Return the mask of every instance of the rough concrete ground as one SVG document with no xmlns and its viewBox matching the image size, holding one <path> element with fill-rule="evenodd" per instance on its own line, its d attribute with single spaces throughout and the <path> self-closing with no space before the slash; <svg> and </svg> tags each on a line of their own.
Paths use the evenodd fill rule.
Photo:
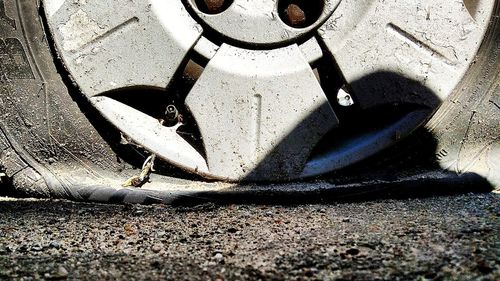
<svg viewBox="0 0 500 281">
<path fill-rule="evenodd" d="M 255 280 L 347 280 L 500 280 L 499 194 L 487 193 L 398 200 L 390 199 L 365 202 L 294 206 L 269 206 L 241 205 L 217 206 L 209 204 L 191 207 L 112 205 L 89 204 L 55 200 L 14 199 L 0 198 L 0 280 L 60 279 L 109 280 L 115 279 L 226 280 L 250 279 Z"/>
</svg>

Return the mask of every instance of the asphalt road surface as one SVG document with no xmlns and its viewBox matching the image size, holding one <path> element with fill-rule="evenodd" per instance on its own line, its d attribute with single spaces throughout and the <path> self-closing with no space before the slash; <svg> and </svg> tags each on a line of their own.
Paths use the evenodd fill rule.
<svg viewBox="0 0 500 281">
<path fill-rule="evenodd" d="M 210 204 L 188 207 L 86 204 L 66 201 L 0 198 L 0 280 L 60 279 L 107 280 L 158 279 L 191 280 L 372 280 L 500 280 L 500 243 L 499 236 L 500 194 L 484 193 L 409 199 L 381 199 L 372 201 L 290 206 L 234 205 L 220 206 Z"/>
</svg>

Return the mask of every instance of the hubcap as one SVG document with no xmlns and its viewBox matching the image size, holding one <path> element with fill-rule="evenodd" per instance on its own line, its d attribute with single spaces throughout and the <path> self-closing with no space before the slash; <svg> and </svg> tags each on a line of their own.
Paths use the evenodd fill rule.
<svg viewBox="0 0 500 281">
<path fill-rule="evenodd" d="M 227 180 L 284 180 L 315 176 L 341 168 L 366 158 L 387 147 L 408 134 L 425 121 L 451 92 L 471 63 L 485 31 L 495 1 L 471 1 L 423 0 L 419 1 L 279 0 L 149 0 L 81 1 L 43 0 L 47 22 L 61 60 L 82 92 L 103 116 L 113 124 L 129 139 L 164 160 L 182 169 L 208 177 Z M 149 106 L 137 107 L 136 100 Z M 125 92 L 135 94 L 130 100 Z"/>
</svg>

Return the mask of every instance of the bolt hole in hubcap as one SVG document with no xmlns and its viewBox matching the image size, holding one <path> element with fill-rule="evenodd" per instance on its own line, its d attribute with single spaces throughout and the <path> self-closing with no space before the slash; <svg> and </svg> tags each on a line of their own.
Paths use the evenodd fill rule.
<svg viewBox="0 0 500 281">
<path fill-rule="evenodd" d="M 310 32 L 318 28 L 333 13 L 340 0 L 257 0 L 253 1 L 233 0 L 184 0 L 186 8 L 197 21 L 203 26 L 206 37 L 218 44 L 227 43 L 237 46 L 252 49 L 269 49 L 287 45 L 308 39 L 313 36 Z"/>
<path fill-rule="evenodd" d="M 222 12 L 228 8 L 231 5 L 232 1 L 228 0 L 197 0 L 195 1 L 196 5 L 201 12 L 209 14 L 217 14 Z"/>
<path fill-rule="evenodd" d="M 303 28 L 311 25 L 319 19 L 324 8 L 324 4 L 323 0 L 282 0 L 278 2 L 278 10 L 281 20 L 291 27 L 299 28 Z"/>
<path fill-rule="evenodd" d="M 475 1 L 474 16 L 461 1 L 431 0 L 385 2 L 381 1 L 299 0 L 161 0 L 139 1 L 118 0 L 107 2 L 94 0 L 82 1 L 43 0 L 47 24 L 61 59 L 81 91 L 104 117 L 128 139 L 171 165 L 208 178 L 235 181 L 272 181 L 305 178 L 331 172 L 358 162 L 391 145 L 421 125 L 451 92 L 467 69 L 478 48 L 492 12 L 494 1 Z"/>
<path fill-rule="evenodd" d="M 323 0 L 315 0 L 311 1 L 303 0 L 280 0 L 277 7 L 278 13 L 283 22 L 292 27 L 299 28 L 303 28 L 311 25 L 319 19 L 324 8 L 324 4 Z M 202 12 L 208 14 L 217 14 L 226 10 L 234 1 L 229 0 L 196 0 L 195 3 L 197 8 Z"/>
</svg>

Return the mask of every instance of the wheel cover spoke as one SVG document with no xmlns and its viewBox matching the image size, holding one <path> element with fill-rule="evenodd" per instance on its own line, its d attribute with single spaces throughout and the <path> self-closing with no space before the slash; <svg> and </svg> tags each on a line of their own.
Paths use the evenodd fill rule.
<svg viewBox="0 0 500 281">
<path fill-rule="evenodd" d="M 484 25 L 476 23 L 461 1 L 432 0 L 392 2 L 382 1 L 359 1 L 354 4 L 344 0 L 335 11 L 343 17 L 332 16 L 318 31 L 321 39 L 335 60 L 357 98 L 360 105 L 363 109 L 386 104 L 417 104 L 434 109 L 451 92 L 466 70 L 471 58 L 475 54 L 484 31 Z M 412 15 L 411 20 L 400 15 Z"/>
<path fill-rule="evenodd" d="M 270 51 L 253 51 L 241 49 L 227 45 L 223 45 L 208 65 L 187 98 L 186 103 L 196 119 L 203 138 L 210 172 L 215 175 L 232 179 L 257 179 L 263 176 L 277 178 L 293 178 L 300 174 L 313 147 L 325 133 L 337 125 L 338 121 L 311 69 L 297 45 Z"/>
<path fill-rule="evenodd" d="M 97 109 L 104 113 L 103 116 L 109 120 L 113 120 L 114 124 L 121 130 L 127 132 L 127 137 L 133 142 L 149 148 L 151 152 L 186 170 L 203 174 L 207 174 L 208 170 L 205 160 L 192 146 L 176 133 L 177 127 L 167 127 L 163 126 L 155 119 L 139 111 L 113 99 L 106 97 L 93 97 L 91 101 Z"/>
<path fill-rule="evenodd" d="M 48 12 L 49 22 L 60 54 L 71 74 L 85 95 L 94 96 L 109 91 L 132 86 L 166 87 L 189 51 L 200 37 L 202 29 L 189 15 L 180 1 L 176 0 L 162 0 L 140 1 L 116 0 L 112 1 L 65 1 L 56 11 L 52 10 Z M 105 67 L 96 67 L 104 63 Z M 50 7 L 59 6 L 51 3 Z"/>
</svg>

